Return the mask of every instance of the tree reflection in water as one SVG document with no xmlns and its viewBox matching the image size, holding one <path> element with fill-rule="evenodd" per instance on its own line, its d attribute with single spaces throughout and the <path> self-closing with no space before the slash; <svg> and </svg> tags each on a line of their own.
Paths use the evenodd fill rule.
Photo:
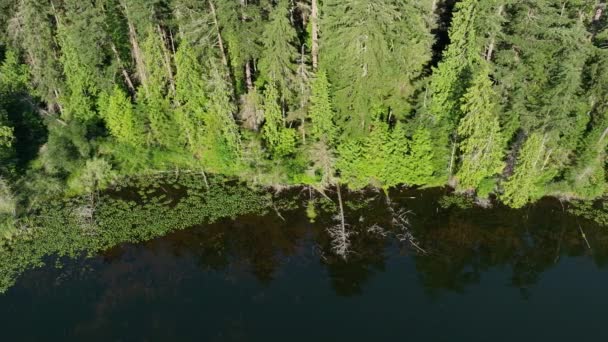
<svg viewBox="0 0 608 342">
<path fill-rule="evenodd" d="M 282 266 L 288 262 L 321 263 L 326 268 L 335 293 L 341 296 L 355 296 L 362 293 L 364 287 L 375 275 L 384 271 L 388 257 L 399 254 L 412 256 L 418 277 L 429 295 L 436 296 L 445 291 L 463 292 L 467 286 L 481 282 L 484 272 L 497 268 L 510 270 L 511 286 L 520 289 L 525 297 L 528 288 L 537 282 L 541 274 L 556 265 L 562 256 L 590 256 L 599 268 L 606 264 L 608 248 L 608 231 L 590 222 L 568 214 L 557 200 L 545 199 L 526 209 L 515 210 L 500 206 L 489 209 L 476 208 L 442 207 L 439 200 L 446 194 L 442 189 L 397 191 L 390 193 L 390 203 L 384 194 L 372 191 L 345 194 L 345 215 L 352 231 L 349 257 L 345 259 L 333 253 L 331 238 L 327 232 L 327 226 L 335 224 L 333 207 L 324 211 L 320 206 L 314 224 L 307 219 L 305 209 L 308 198 L 296 192 L 290 194 L 291 200 L 302 205 L 279 212 L 281 217 L 271 210 L 267 216 L 250 215 L 172 233 L 143 245 L 146 250 L 161 253 L 169 250 L 172 257 L 187 256 L 196 258 L 198 267 L 206 271 L 225 272 L 227 278 L 238 279 L 252 275 L 262 284 L 269 285 L 282 271 Z M 403 227 L 394 222 L 395 211 L 388 204 L 394 209 L 408 211 L 409 232 L 416 241 L 416 246 L 400 238 Z M 134 246 L 126 245 L 109 251 L 105 255 L 108 263 L 113 263 Z M 592 248 L 588 248 L 581 231 L 585 234 Z"/>
</svg>

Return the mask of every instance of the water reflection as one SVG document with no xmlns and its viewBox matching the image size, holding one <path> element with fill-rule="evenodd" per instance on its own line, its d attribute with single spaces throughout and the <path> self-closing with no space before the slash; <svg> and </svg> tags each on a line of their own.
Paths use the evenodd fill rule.
<svg viewBox="0 0 608 342">
<path fill-rule="evenodd" d="M 271 334 L 279 340 L 306 341 L 323 339 L 361 341 L 404 338 L 439 340 L 441 331 L 451 331 L 451 340 L 504 340 L 504 336 L 493 336 L 462 328 L 474 320 L 483 321 L 487 312 L 503 317 L 491 322 L 513 322 L 513 326 L 537 317 L 540 309 L 532 310 L 534 303 L 543 308 L 568 299 L 569 310 L 557 310 L 567 322 L 590 310 L 601 310 L 607 303 L 601 283 L 608 280 L 597 269 L 606 266 L 608 230 L 567 214 L 559 202 L 548 199 L 522 211 L 498 207 L 489 210 L 444 205 L 455 201 L 439 201 L 446 193 L 442 190 L 392 192 L 388 197 L 378 192 L 344 194 L 345 219 L 350 233 L 350 251 L 346 259 L 334 253 L 327 227 L 335 223 L 335 206 L 318 204 L 316 221 L 312 224 L 303 209 L 310 200 L 306 192 L 293 194 L 292 201 L 302 206 L 279 205 L 265 216 L 250 215 L 184 230 L 141 244 L 125 244 L 109 250 L 96 258 L 63 260 L 60 269 L 50 266 L 26 272 L 16 285 L 0 298 L 0 319 L 7 322 L 5 335 L 13 340 L 119 340 L 128 341 L 151 340 L 265 340 Z M 585 324 L 589 332 L 603 325 L 602 314 L 587 314 Z M 504 327 L 485 321 L 488 330 L 502 331 Z M 39 329 L 26 329 L 31 319 L 41 322 Z M 521 339 L 517 329 L 510 330 L 512 339 Z M 316 329 L 302 329 L 301 322 L 308 322 Z M 429 323 L 442 321 L 440 329 Z"/>
<path fill-rule="evenodd" d="M 261 284 L 267 286 L 280 275 L 284 264 L 296 262 L 303 264 L 318 263 L 326 269 L 332 287 L 338 296 L 354 296 L 362 294 L 364 287 L 375 275 L 384 271 L 387 259 L 398 256 L 413 258 L 417 275 L 429 295 L 437 295 L 445 291 L 463 292 L 467 286 L 481 282 L 484 272 L 497 268 L 510 272 L 510 286 L 525 290 L 535 284 L 543 273 L 558 263 L 562 257 L 589 256 L 599 268 L 606 264 L 608 247 L 608 230 L 568 214 L 557 200 L 546 199 L 524 210 L 496 207 L 492 209 L 441 207 L 438 200 L 446 194 L 440 190 L 393 193 L 389 202 L 382 193 L 357 193 L 346 196 L 345 214 L 351 234 L 350 253 L 346 259 L 332 253 L 331 240 L 326 228 L 334 222 L 334 212 L 322 210 L 312 224 L 301 208 L 280 213 L 281 217 L 272 212 L 265 216 L 243 216 L 234 221 L 227 220 L 174 233 L 138 246 L 123 245 L 103 253 L 108 273 L 117 274 L 133 272 L 132 268 L 140 264 L 166 271 L 162 263 L 164 259 L 180 259 L 193 261 L 202 272 L 220 272 L 233 282 L 251 275 Z M 399 237 L 402 232 L 395 225 L 394 214 L 386 203 L 399 208 L 408 208 L 409 233 L 415 238 L 416 246 Z M 188 271 L 175 270 L 175 281 L 187 276 Z M 147 263 L 145 257 L 149 253 L 155 256 L 154 263 Z M 299 198 L 300 202 L 305 205 L 307 199 Z"/>
</svg>

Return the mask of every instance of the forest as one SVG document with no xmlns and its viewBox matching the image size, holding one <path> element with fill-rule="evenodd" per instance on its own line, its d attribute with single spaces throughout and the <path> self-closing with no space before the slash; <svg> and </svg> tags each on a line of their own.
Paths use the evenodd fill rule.
<svg viewBox="0 0 608 342">
<path fill-rule="evenodd" d="M 0 0 L 0 225 L 5 227 L 50 199 L 85 195 L 108 187 L 124 177 L 184 173 L 220 175 L 254 185 L 278 187 L 304 185 L 319 190 L 342 184 L 350 189 L 447 186 L 480 199 L 494 198 L 515 209 L 549 195 L 563 199 L 597 199 L 606 193 L 606 150 L 608 143 L 608 26 L 605 2 L 593 0 L 105 0 Z"/>
</svg>

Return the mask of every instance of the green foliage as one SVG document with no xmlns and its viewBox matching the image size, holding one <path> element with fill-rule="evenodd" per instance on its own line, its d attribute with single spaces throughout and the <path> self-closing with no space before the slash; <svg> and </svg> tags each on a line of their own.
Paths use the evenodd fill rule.
<svg viewBox="0 0 608 342">
<path fill-rule="evenodd" d="M 0 178 L 0 238 L 8 238 L 14 231 L 14 222 L 16 215 L 17 201 L 12 191 L 7 183 L 4 179 Z"/>
<path fill-rule="evenodd" d="M 177 132 L 175 128 L 175 121 L 171 112 L 171 102 L 168 95 L 169 81 L 169 77 L 164 59 L 163 52 L 165 48 L 163 41 L 155 30 L 150 27 L 146 33 L 146 37 L 142 45 L 143 62 L 145 63 L 145 79 L 142 80 L 142 84 L 138 90 L 139 110 L 142 114 L 146 116 L 150 126 L 150 135 L 154 142 L 162 146 L 169 147 L 174 146 L 177 140 Z"/>
<path fill-rule="evenodd" d="M 60 59 L 65 77 L 66 93 L 65 100 L 61 100 L 64 110 L 63 115 L 68 118 L 74 118 L 86 121 L 95 117 L 94 105 L 100 90 L 105 57 L 105 47 L 107 38 L 103 29 L 104 19 L 103 13 L 91 2 L 75 0 L 64 0 L 64 13 L 59 18 L 57 35 L 62 54 Z"/>
<path fill-rule="evenodd" d="M 295 62 L 298 54 L 298 48 L 294 45 L 297 38 L 295 30 L 289 21 L 289 1 L 285 0 L 278 0 L 276 6 L 271 10 L 269 21 L 265 26 L 261 41 L 264 49 L 260 57 L 259 66 L 261 76 L 261 80 L 272 83 L 272 86 L 277 88 L 282 103 L 292 99 L 295 88 L 296 66 Z M 285 138 L 290 139 L 286 134 Z"/>
<path fill-rule="evenodd" d="M 168 179 L 140 178 L 123 181 L 121 186 L 137 190 L 145 194 L 136 201 L 107 194 L 93 200 L 89 196 L 81 198 L 71 198 L 61 201 L 56 200 L 44 203 L 36 210 L 36 214 L 22 219 L 15 223 L 21 228 L 17 236 L 10 240 L 4 240 L 0 248 L 0 292 L 6 291 L 14 282 L 21 272 L 33 267 L 42 266 L 44 258 L 50 255 L 67 256 L 75 256 L 85 253 L 91 255 L 120 243 L 145 241 L 170 232 L 206 222 L 212 222 L 225 217 L 235 217 L 243 214 L 264 212 L 270 203 L 268 197 L 241 185 L 227 185 L 220 182 L 212 181 L 208 190 L 201 176 L 186 175 L 176 179 L 172 177 Z M 165 197 L 168 185 L 187 190 L 174 192 Z"/>
<path fill-rule="evenodd" d="M 285 121 L 279 102 L 279 96 L 277 90 L 272 84 L 268 84 L 264 94 L 264 113 L 265 123 L 263 129 L 263 136 L 273 156 L 280 158 L 295 152 L 296 136 L 295 130 L 291 129 L 285 127 Z"/>
<path fill-rule="evenodd" d="M 531 201 L 537 200 L 546 194 L 546 183 L 552 179 L 555 175 L 555 171 L 548 167 L 551 161 L 552 155 L 551 147 L 547 145 L 551 139 L 548 134 L 535 133 L 528 137 L 521 150 L 515 170 L 514 174 L 503 184 L 504 192 L 501 198 L 506 204 L 515 208 L 519 208 L 525 205 Z"/>
<path fill-rule="evenodd" d="M 18 24 L 9 26 L 10 33 L 16 43 L 23 49 L 27 56 L 31 80 L 31 87 L 34 93 L 48 103 L 49 108 L 55 109 L 63 88 L 63 83 L 54 35 L 51 19 L 53 12 L 47 1 L 37 0 L 24 0 L 19 2 L 14 18 Z"/>
<path fill-rule="evenodd" d="M 496 95 L 492 88 L 492 84 L 486 72 L 480 72 L 472 82 L 471 86 L 463 97 L 462 111 L 465 115 L 460 122 L 457 130 L 461 140 L 459 147 L 461 154 L 461 162 L 457 175 L 459 183 L 459 187 L 466 190 L 479 188 L 480 184 L 485 180 L 501 173 L 504 167 L 503 159 L 505 138 L 503 138 L 497 113 L 496 100 Z"/>
<path fill-rule="evenodd" d="M 211 73 L 209 95 L 209 101 L 206 113 L 203 120 L 205 125 L 204 138 L 202 142 L 205 149 L 203 157 L 206 165 L 216 172 L 224 172 L 231 174 L 238 165 L 241 151 L 241 140 L 239 130 L 233 116 L 236 109 L 230 100 L 228 93 L 228 85 L 221 75 L 219 68 L 215 65 L 211 65 Z"/>
<path fill-rule="evenodd" d="M 228 175 L 265 185 L 307 184 L 321 189 L 339 183 L 358 189 L 370 185 L 387 188 L 402 184 L 433 186 L 454 184 L 460 192 L 476 191 L 480 198 L 495 192 L 509 205 L 520 206 L 544 195 L 591 199 L 605 194 L 606 122 L 608 86 L 604 22 L 591 22 L 584 14 L 596 9 L 590 2 L 469 0 L 456 1 L 447 48 L 432 32 L 444 28 L 437 15 L 445 4 L 433 0 L 321 1 L 314 21 L 319 31 L 313 43 L 311 10 L 307 1 L 147 0 L 61 1 L 21 0 L 2 7 L 0 49 L 0 176 L 20 185 L 13 190 L 24 205 L 57 196 L 89 192 L 125 175 L 150 174 L 187 170 Z M 320 63 L 312 71 L 313 47 L 318 47 L 314 57 Z"/>
<path fill-rule="evenodd" d="M 589 220 L 594 221 L 601 225 L 605 227 L 608 226 L 608 203 L 605 198 L 598 201 L 584 201 L 580 200 L 574 201 L 570 207 L 568 208 L 568 212 L 578 217 L 583 217 Z"/>
<path fill-rule="evenodd" d="M 176 103 L 177 107 L 175 114 L 176 123 L 182 131 L 181 136 L 192 151 L 196 151 L 199 149 L 203 133 L 203 124 L 207 102 L 205 84 L 203 80 L 203 72 L 202 67 L 199 62 L 196 53 L 188 41 L 184 41 L 179 47 L 175 55 L 176 73 L 175 81 L 176 83 L 176 91 L 174 99 Z"/>
<path fill-rule="evenodd" d="M 26 89 L 29 81 L 28 69 L 27 65 L 21 63 L 18 55 L 15 50 L 8 50 L 5 55 L 4 59 L 0 65 L 0 93 L 7 94 L 15 93 Z"/>
<path fill-rule="evenodd" d="M 366 132 L 376 113 L 392 113 L 400 117 L 406 116 L 410 108 L 409 97 L 413 95 L 416 89 L 413 81 L 420 76 L 431 57 L 431 48 L 434 40 L 428 18 L 432 13 L 432 1 L 394 1 L 390 0 L 360 1 L 325 0 L 320 11 L 324 14 L 321 21 L 320 64 L 327 71 L 330 82 L 333 86 L 334 103 L 338 113 L 338 123 L 349 133 L 358 135 Z"/>
<path fill-rule="evenodd" d="M 2 157 L 2 153 L 3 149 L 9 148 L 13 145 L 12 144 L 14 138 L 13 133 L 13 129 L 12 127 L 4 126 L 2 125 L 3 121 L 7 121 L 6 120 L 3 116 L 4 113 L 0 113 L 0 157 Z"/>
<path fill-rule="evenodd" d="M 103 118 L 110 132 L 116 139 L 120 143 L 129 144 L 135 146 L 140 146 L 144 144 L 144 138 L 145 131 L 142 120 L 136 111 L 130 99 L 119 86 L 115 86 L 113 90 L 109 95 L 105 94 L 100 97 L 99 109 L 101 117 Z"/>
<path fill-rule="evenodd" d="M 316 76 L 311 85 L 312 91 L 310 101 L 309 116 L 312 124 L 311 127 L 311 133 L 312 137 L 320 141 L 324 141 L 329 145 L 333 145 L 337 137 L 337 128 L 334 121 L 334 114 L 330 97 L 330 86 L 325 72 L 319 72 Z"/>
<path fill-rule="evenodd" d="M 404 127 L 400 125 L 391 129 L 387 123 L 378 120 L 373 123 L 373 129 L 366 138 L 359 140 L 351 140 L 338 146 L 339 159 L 336 165 L 344 182 L 355 189 L 364 187 L 369 184 L 381 187 L 385 189 L 399 184 L 418 185 L 426 183 L 432 175 L 433 171 L 431 167 L 432 154 L 429 133 L 423 129 L 417 130 L 411 140 L 407 137 Z"/>
</svg>

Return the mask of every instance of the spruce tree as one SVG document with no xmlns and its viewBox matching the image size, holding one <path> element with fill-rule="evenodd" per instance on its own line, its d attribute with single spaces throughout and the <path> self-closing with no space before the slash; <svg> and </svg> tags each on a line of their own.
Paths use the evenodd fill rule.
<svg viewBox="0 0 608 342">
<path fill-rule="evenodd" d="M 322 2 L 320 30 L 320 66 L 327 71 L 329 79 L 333 86 L 333 92 L 340 125 L 345 127 L 347 133 L 358 134 L 365 133 L 374 116 L 379 112 L 387 115 L 406 116 L 410 110 L 409 98 L 415 93 L 416 87 L 414 80 L 420 76 L 431 57 L 431 47 L 434 39 L 430 32 L 431 28 L 426 18 L 432 11 L 431 1 L 405 1 L 379 0 L 375 1 L 355 0 L 351 1 L 327 0 Z"/>
<path fill-rule="evenodd" d="M 269 22 L 265 25 L 263 34 L 261 39 L 263 48 L 258 65 L 260 70 L 260 75 L 261 81 L 272 83 L 272 87 L 276 87 L 283 107 L 289 102 L 293 102 L 296 91 L 296 74 L 298 51 L 296 44 L 297 36 L 294 28 L 289 21 L 289 2 L 286 0 L 279 0 L 270 13 Z"/>
<path fill-rule="evenodd" d="M 503 160 L 505 139 L 502 134 L 498 116 L 497 98 L 492 86 L 492 81 L 488 78 L 487 69 L 482 68 L 475 77 L 472 84 L 463 97 L 461 110 L 464 115 L 458 126 L 457 131 L 460 139 L 459 148 L 461 154 L 459 169 L 457 175 L 459 188 L 466 190 L 473 190 L 478 189 L 484 179 L 488 179 L 501 173 L 504 166 Z M 479 194 L 484 196 L 487 194 Z"/>
<path fill-rule="evenodd" d="M 96 117 L 94 107 L 97 97 L 105 81 L 103 73 L 105 67 L 107 40 L 104 29 L 104 20 L 103 12 L 91 2 L 76 0 L 65 0 L 63 13 L 59 17 L 57 34 L 62 55 L 60 59 L 65 77 L 66 87 L 66 94 L 64 102 L 64 116 L 68 118 L 74 118 L 86 121 Z"/>
<path fill-rule="evenodd" d="M 120 87 L 116 86 L 109 94 L 105 94 L 100 97 L 99 103 L 100 115 L 104 120 L 110 132 L 116 139 L 120 143 L 128 144 L 134 146 L 143 146 L 145 141 L 145 128 L 142 119 L 135 109 L 130 99 Z"/>
<path fill-rule="evenodd" d="M 296 137 L 295 130 L 291 129 L 285 127 L 285 121 L 280 104 L 280 98 L 277 90 L 272 83 L 268 83 L 264 93 L 264 114 L 265 122 L 263 128 L 263 136 L 269 150 L 274 157 L 283 157 L 295 152 Z"/>
<path fill-rule="evenodd" d="M 62 95 L 64 86 L 59 58 L 59 53 L 54 34 L 52 23 L 50 19 L 55 14 L 48 1 L 38 0 L 19 0 L 15 14 L 10 27 L 12 37 L 25 52 L 30 70 L 31 78 L 31 85 L 35 94 L 45 101 L 49 110 L 54 111 L 60 108 L 58 103 Z"/>
<path fill-rule="evenodd" d="M 202 144 L 205 151 L 203 158 L 207 166 L 216 171 L 233 172 L 240 162 L 241 146 L 241 140 L 239 131 L 233 115 L 237 111 L 230 97 L 229 85 L 222 75 L 220 66 L 212 64 L 209 67 L 210 73 L 209 86 L 207 91 L 208 95 L 208 103 L 204 117 L 204 136 Z"/>
<path fill-rule="evenodd" d="M 311 134 L 314 139 L 323 141 L 329 145 L 333 145 L 337 137 L 337 128 L 334 121 L 334 113 L 329 94 L 330 90 L 330 86 L 325 72 L 321 71 L 316 76 L 312 82 L 311 87 L 312 91 L 310 99 L 309 116 L 311 123 Z"/>
<path fill-rule="evenodd" d="M 175 119 L 182 132 L 181 137 L 193 152 L 199 149 L 203 132 L 203 125 L 207 103 L 205 83 L 203 79 L 204 75 L 202 66 L 195 51 L 187 40 L 183 40 L 179 47 L 175 56 L 176 70 L 176 91 L 174 99 L 176 107 L 175 112 Z"/>
</svg>

